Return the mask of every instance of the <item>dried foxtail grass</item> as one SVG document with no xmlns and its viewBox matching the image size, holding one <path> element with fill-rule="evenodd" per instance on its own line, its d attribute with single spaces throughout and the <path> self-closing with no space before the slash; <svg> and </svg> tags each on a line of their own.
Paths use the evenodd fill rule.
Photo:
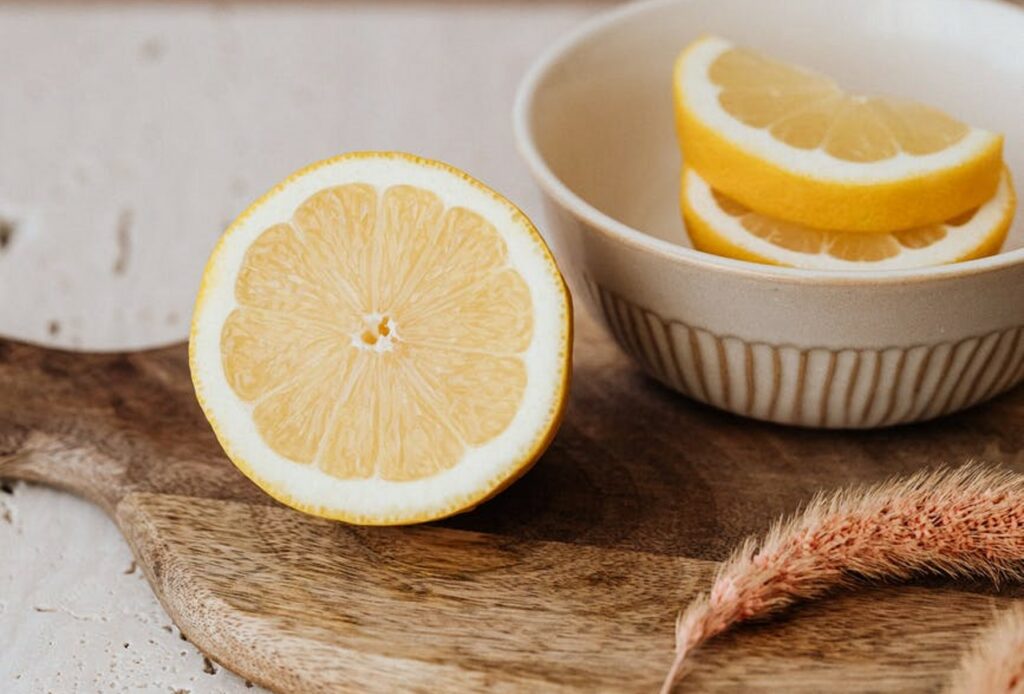
<svg viewBox="0 0 1024 694">
<path fill-rule="evenodd" d="M 953 577 L 986 577 L 995 581 L 1024 578 L 1024 476 L 971 464 L 955 470 L 940 469 L 867 487 L 852 488 L 817 497 L 800 512 L 775 524 L 763 539 L 748 538 L 719 569 L 709 593 L 698 596 L 677 618 L 675 659 L 661 689 L 668 693 L 681 675 L 688 656 L 703 643 L 739 622 L 771 615 L 790 606 L 865 579 L 906 579 L 919 574 L 943 574 Z"/>
<path fill-rule="evenodd" d="M 993 625 L 979 636 L 962 660 L 959 669 L 954 675 L 949 690 L 950 694 L 1024 694 L 1024 603 L 1018 603 L 1001 614 Z"/>
</svg>

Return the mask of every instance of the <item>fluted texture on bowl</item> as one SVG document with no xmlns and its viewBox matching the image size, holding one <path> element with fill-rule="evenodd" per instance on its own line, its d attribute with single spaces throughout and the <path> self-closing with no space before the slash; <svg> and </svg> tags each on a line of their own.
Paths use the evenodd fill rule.
<svg viewBox="0 0 1024 694">
<path fill-rule="evenodd" d="M 979 403 L 1011 388 L 1024 378 L 1024 325 L 956 341 L 877 349 L 836 349 L 750 342 L 731 335 L 718 335 L 635 304 L 587 279 L 586 285 L 592 305 L 598 308 L 617 343 L 655 377 L 689 397 L 738 414 L 780 423 L 833 428 L 868 428 L 929 419 Z"/>
</svg>

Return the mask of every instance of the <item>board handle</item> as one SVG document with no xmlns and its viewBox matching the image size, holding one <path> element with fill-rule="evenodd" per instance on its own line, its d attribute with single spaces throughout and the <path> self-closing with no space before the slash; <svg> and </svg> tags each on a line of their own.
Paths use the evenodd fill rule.
<svg viewBox="0 0 1024 694">
<path fill-rule="evenodd" d="M 28 480 L 54 486 L 82 495 L 111 511 L 124 495 L 147 480 L 134 472 L 136 460 L 161 453 L 161 445 L 173 440 L 174 432 L 187 425 L 195 433 L 196 415 L 187 366 L 187 351 L 184 345 L 131 353 L 91 353 L 63 351 L 0 338 L 0 478 Z M 180 442 L 167 453 L 188 445 Z"/>
</svg>

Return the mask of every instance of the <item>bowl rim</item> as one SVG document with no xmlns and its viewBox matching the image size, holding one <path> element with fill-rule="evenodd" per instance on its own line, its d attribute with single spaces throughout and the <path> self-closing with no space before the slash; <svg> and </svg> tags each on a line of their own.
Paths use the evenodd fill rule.
<svg viewBox="0 0 1024 694">
<path fill-rule="evenodd" d="M 520 81 L 515 98 L 512 118 L 516 147 L 535 180 L 546 194 L 580 221 L 614 240 L 678 263 L 758 279 L 768 279 L 790 283 L 806 283 L 835 286 L 893 284 L 934 281 L 991 273 L 1024 264 L 1024 247 L 998 253 L 992 256 L 945 265 L 919 268 L 880 270 L 816 270 L 775 266 L 719 256 L 661 239 L 626 224 L 597 209 L 577 194 L 551 170 L 536 144 L 531 119 L 539 85 L 574 49 L 594 36 L 627 19 L 671 5 L 683 5 L 695 0 L 644 0 L 598 13 L 555 41 L 534 60 Z M 970 6 L 971 10 L 1002 12 L 1008 21 L 1024 23 L 1024 10 L 1003 0 L 944 0 L 948 4 Z"/>
</svg>

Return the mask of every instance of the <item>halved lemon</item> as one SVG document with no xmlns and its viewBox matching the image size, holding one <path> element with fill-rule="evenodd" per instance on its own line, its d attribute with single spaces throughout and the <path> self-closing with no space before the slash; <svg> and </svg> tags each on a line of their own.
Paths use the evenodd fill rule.
<svg viewBox="0 0 1024 694">
<path fill-rule="evenodd" d="M 810 269 L 835 270 L 899 269 L 940 265 L 992 255 L 997 252 L 1005 239 L 1012 221 L 1016 203 L 1009 172 L 1005 170 L 995 196 L 978 208 L 941 223 L 888 233 L 873 233 L 821 230 L 755 213 L 741 203 L 715 190 L 694 169 L 684 171 L 681 197 L 683 216 L 694 248 L 718 255 L 755 262 Z"/>
<path fill-rule="evenodd" d="M 1001 174 L 1002 137 L 960 122 L 934 108 L 905 100 L 845 93 L 832 79 L 769 59 L 715 36 L 696 41 L 680 55 L 675 65 L 674 90 L 677 129 L 686 165 L 696 169 L 713 187 L 760 213 L 820 228 L 885 232 L 939 222 L 980 206 L 994 194 Z"/>
<path fill-rule="evenodd" d="M 206 267 L 194 313 L 190 343 L 190 364 L 197 397 L 227 455 L 243 473 L 280 502 L 309 513 L 359 524 L 402 524 L 435 519 L 474 507 L 525 472 L 551 441 L 564 409 L 570 370 L 572 327 L 571 299 L 553 258 L 534 226 L 516 207 L 475 179 L 447 165 L 399 153 L 355 153 L 320 162 L 289 177 L 242 213 L 220 240 Z"/>
</svg>

